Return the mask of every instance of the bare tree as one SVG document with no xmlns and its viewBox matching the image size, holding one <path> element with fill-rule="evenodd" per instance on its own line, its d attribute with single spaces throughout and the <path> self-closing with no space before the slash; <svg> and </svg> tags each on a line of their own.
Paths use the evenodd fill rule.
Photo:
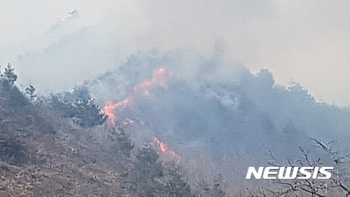
<svg viewBox="0 0 350 197">
<path fill-rule="evenodd" d="M 312 167 L 333 166 L 334 168 L 331 172 L 332 175 L 330 179 L 296 179 L 292 180 L 276 179 L 272 180 L 273 184 L 277 187 L 272 188 L 263 188 L 264 194 L 259 196 L 264 196 L 266 191 L 270 193 L 274 196 L 290 196 L 301 195 L 322 197 L 331 196 L 337 196 L 342 195 L 349 197 L 350 195 L 349 186 L 350 182 L 350 178 L 348 170 L 350 157 L 341 151 L 335 151 L 333 148 L 334 141 L 327 143 L 323 143 L 316 139 L 310 138 L 314 143 L 314 146 L 322 151 L 328 157 L 318 157 L 314 158 L 310 155 L 310 151 L 306 151 L 301 147 L 299 147 L 303 158 L 294 160 L 288 159 L 287 162 L 290 167 Z M 272 160 L 268 165 L 281 167 L 286 165 L 281 165 L 276 163 L 272 153 L 271 152 Z"/>
</svg>

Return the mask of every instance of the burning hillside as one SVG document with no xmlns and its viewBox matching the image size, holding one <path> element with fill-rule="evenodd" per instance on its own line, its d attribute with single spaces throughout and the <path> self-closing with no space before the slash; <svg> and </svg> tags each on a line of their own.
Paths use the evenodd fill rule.
<svg viewBox="0 0 350 197">
<path fill-rule="evenodd" d="M 101 108 L 101 113 L 105 115 L 109 118 L 110 124 L 115 125 L 117 120 L 116 114 L 124 109 L 133 107 L 133 101 L 135 96 L 141 96 L 151 100 L 152 96 L 151 89 L 155 87 L 161 87 L 165 89 L 167 88 L 166 82 L 169 77 L 173 75 L 173 72 L 168 70 L 165 68 L 160 68 L 154 71 L 153 78 L 144 81 L 138 84 L 134 88 L 134 92 L 125 99 L 116 103 L 107 102 L 105 106 L 102 110 Z M 169 156 L 177 162 L 181 161 L 181 157 L 173 151 L 169 149 L 167 145 L 154 136 L 153 139 L 158 146 L 161 152 Z M 118 120 L 125 126 L 136 123 L 135 121 L 128 118 L 124 120 Z"/>
<path fill-rule="evenodd" d="M 242 167 L 242 173 L 230 171 L 226 168 L 225 174 L 230 177 L 241 177 L 232 181 L 243 179 L 245 171 L 243 167 L 249 165 L 256 165 L 266 162 L 270 157 L 270 150 L 278 158 L 295 157 L 299 155 L 298 147 L 301 146 L 313 149 L 307 137 L 312 135 L 322 139 L 327 135 L 311 113 L 320 116 L 319 112 L 324 106 L 315 102 L 309 93 L 297 84 L 290 87 L 282 87 L 275 85 L 271 73 L 266 70 L 261 70 L 258 74 L 253 74 L 243 66 L 233 64 L 232 69 L 227 71 L 222 67 L 226 62 L 217 57 L 191 62 L 184 61 L 182 56 L 175 53 L 169 53 L 156 56 L 144 54 L 133 56 L 119 67 L 114 70 L 110 71 L 88 84 L 89 88 L 104 107 L 101 112 L 108 116 L 111 124 L 126 124 L 133 137 L 141 142 L 153 141 L 165 155 L 169 155 L 176 161 L 180 161 L 186 164 L 195 158 L 207 158 L 211 169 L 223 169 L 223 162 L 230 160 L 226 165 L 235 165 L 237 169 Z M 328 127 L 346 128 L 350 123 L 346 121 L 328 122 Z M 189 63 L 196 70 L 194 74 L 188 76 L 186 67 Z M 310 114 L 304 116 L 299 114 Z"/>
<path fill-rule="evenodd" d="M 216 1 L 212 0 L 176 1 L 111 0 L 93 1 L 6 1 L 1 1 L 0 23 L 3 28 L 0 37 L 0 197 L 72 196 L 171 197 L 214 197 L 237 196 L 255 197 L 278 196 L 350 196 L 350 99 L 350 55 L 349 38 L 350 1 L 247 1 L 237 0 Z"/>
<path fill-rule="evenodd" d="M 25 96 L 15 85 L 16 77 L 9 65 L 6 74 L 0 76 L 1 92 L 0 108 L 1 112 L 0 159 L 6 163 L 0 165 L 11 170 L 0 173 L 0 177 L 11 177 L 0 185 L 0 189 L 14 195 L 24 193 L 29 195 L 40 195 L 46 192 L 62 194 L 61 187 L 65 188 L 66 196 L 75 193 L 84 194 L 91 193 L 109 196 L 166 196 L 173 192 L 182 196 L 193 194 L 197 196 L 213 195 L 224 196 L 222 185 L 226 186 L 225 191 L 234 194 L 246 194 L 245 187 L 255 184 L 244 179 L 247 166 L 263 165 L 268 162 L 276 166 L 279 158 L 297 158 L 301 149 L 305 159 L 312 165 L 320 165 L 320 161 L 331 163 L 341 158 L 333 153 L 333 147 L 314 140 L 327 154 L 322 153 L 310 145 L 309 136 L 316 135 L 320 138 L 331 137 L 323 130 L 329 128 L 338 128 L 338 133 L 332 136 L 347 136 L 341 132 L 350 123 L 345 120 L 347 111 L 317 103 L 313 99 L 301 86 L 296 84 L 288 88 L 275 85 L 271 74 L 265 69 L 254 75 L 242 66 L 234 66 L 234 72 L 229 73 L 232 78 L 227 78 L 220 65 L 224 63 L 216 57 L 199 63 L 198 68 L 193 76 L 186 75 L 186 65 L 177 54 L 171 53 L 163 56 L 151 57 L 141 55 L 130 59 L 116 69 L 108 72 L 97 79 L 75 88 L 70 92 L 64 92 L 38 97 L 33 86 L 27 87 Z M 303 149 L 311 150 L 318 160 L 309 160 L 309 153 Z M 11 182 L 17 172 L 21 174 L 19 182 Z M 290 165 L 302 165 L 303 159 L 297 159 L 295 164 L 288 160 Z M 181 165 L 186 169 L 188 182 L 184 180 Z M 341 172 L 333 172 L 342 181 L 346 180 Z M 41 180 L 40 187 L 32 186 L 37 179 Z M 314 186 L 318 188 L 323 188 L 322 183 Z M 317 118 L 323 118 L 324 122 L 317 122 Z M 20 189 L 16 188 L 16 184 L 22 185 Z M 332 112 L 328 115 L 321 110 Z M 25 167 L 8 166 L 13 164 Z M 212 76 L 221 76 L 219 80 Z M 50 190 L 49 185 L 55 185 Z"/>
<path fill-rule="evenodd" d="M 134 92 L 131 93 L 128 97 L 123 100 L 116 103 L 110 102 L 112 101 L 107 102 L 105 106 L 101 111 L 101 113 L 107 116 L 112 124 L 115 124 L 116 118 L 116 113 L 118 110 L 122 110 L 129 107 L 132 107 L 133 103 L 133 99 L 137 96 L 150 97 L 152 96 L 150 92 L 153 87 L 157 86 L 165 88 L 167 87 L 166 84 L 167 78 L 174 74 L 173 73 L 172 71 L 169 71 L 165 68 L 160 68 L 154 71 L 154 73 L 153 78 L 151 79 L 146 80 L 138 84 L 134 87 Z"/>
<path fill-rule="evenodd" d="M 125 130 L 125 126 L 134 124 L 134 120 L 126 119 L 119 125 L 104 124 L 106 119 L 84 88 L 77 88 L 72 92 L 57 94 L 44 98 L 38 98 L 34 91 L 27 91 L 27 94 L 22 94 L 14 83 L 17 77 L 10 65 L 6 69 L 6 74 L 0 74 L 0 166 L 0 196 L 82 196 L 167 196 L 174 194 L 181 196 L 189 196 L 194 192 L 184 179 L 179 165 L 173 162 L 167 163 L 160 158 L 158 151 L 148 144 L 135 144 Z M 180 158 L 177 154 L 169 149 L 165 143 L 154 137 L 155 143 L 165 155 L 178 162 Z M 114 110 L 109 112 L 114 115 Z"/>
</svg>

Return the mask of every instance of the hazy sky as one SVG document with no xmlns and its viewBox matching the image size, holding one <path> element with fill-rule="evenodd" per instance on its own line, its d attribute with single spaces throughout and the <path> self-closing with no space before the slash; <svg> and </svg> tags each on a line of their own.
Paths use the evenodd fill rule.
<svg viewBox="0 0 350 197">
<path fill-rule="evenodd" d="M 350 26 L 350 0 L 331 1 L 273 0 L 269 1 L 253 0 L 224 0 L 220 1 L 208 0 L 161 0 L 126 0 L 112 1 L 66 0 L 56 1 L 52 0 L 38 1 L 0 0 L 0 25 L 2 29 L 0 33 L 0 64 L 4 65 L 10 62 L 15 66 L 23 84 L 32 83 L 42 89 L 65 89 L 87 78 L 91 78 L 122 61 L 130 54 L 155 47 L 161 50 L 182 49 L 186 51 L 209 52 L 219 49 L 225 56 L 243 64 L 255 72 L 262 68 L 267 68 L 272 71 L 277 83 L 285 85 L 293 81 L 301 83 L 305 87 L 319 100 L 337 104 L 350 106 Z M 77 9 L 77 14 L 73 16 L 67 13 Z"/>
</svg>

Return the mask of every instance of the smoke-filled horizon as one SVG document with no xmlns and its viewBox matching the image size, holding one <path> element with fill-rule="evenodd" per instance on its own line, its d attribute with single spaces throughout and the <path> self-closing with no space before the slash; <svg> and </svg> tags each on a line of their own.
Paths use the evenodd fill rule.
<svg viewBox="0 0 350 197">
<path fill-rule="evenodd" d="M 109 102 L 117 103 L 131 97 L 136 100 L 134 104 L 142 106 L 144 102 L 149 102 L 151 113 L 159 107 L 160 113 L 167 113 L 167 107 L 175 100 L 184 100 L 173 103 L 180 114 L 191 106 L 193 102 L 203 99 L 211 103 L 219 102 L 221 104 L 206 111 L 206 116 L 216 116 L 214 112 L 225 113 L 225 108 L 232 110 L 247 110 L 251 115 L 264 116 L 257 119 L 266 118 L 272 128 L 266 130 L 283 130 L 284 126 L 291 123 L 304 132 L 315 137 L 322 137 L 335 134 L 347 135 L 349 126 L 348 115 L 349 108 L 345 108 L 317 102 L 309 92 L 301 85 L 297 83 L 287 86 L 281 86 L 275 83 L 274 77 L 269 70 L 263 69 L 254 75 L 247 67 L 235 62 L 228 61 L 220 55 L 188 57 L 186 53 L 171 51 L 161 53 L 157 49 L 149 52 L 135 54 L 128 57 L 122 64 L 92 80 L 85 81 L 84 85 L 88 87 L 91 93 L 101 106 Z M 191 114 L 202 113 L 196 109 Z M 154 85 L 160 86 L 154 89 Z M 191 95 L 190 99 L 184 99 Z M 331 118 L 333 115 L 340 116 Z M 161 101 L 163 96 L 165 100 Z M 156 113 L 154 118 L 158 117 Z"/>
<path fill-rule="evenodd" d="M 5 30 L 0 33 L 0 63 L 3 67 L 10 61 L 18 75 L 17 85 L 23 88 L 32 84 L 40 94 L 69 91 L 76 86 L 82 85 L 86 94 L 91 93 L 101 110 L 94 105 L 92 113 L 99 117 L 99 125 L 105 120 L 98 111 L 109 117 L 109 123 L 100 127 L 96 125 L 96 135 L 102 135 L 98 129 L 113 124 L 123 125 L 135 144 L 153 143 L 163 152 L 190 170 L 198 171 L 212 179 L 214 174 L 221 173 L 238 188 L 245 188 L 244 175 L 248 166 L 264 166 L 275 159 L 285 163 L 288 158 L 297 160 L 302 156 L 299 147 L 311 152 L 310 157 L 319 158 L 325 164 L 331 159 L 313 146 L 310 137 L 325 143 L 335 139 L 335 149 L 340 150 L 348 149 L 350 121 L 350 25 L 350 1 L 325 2 L 317 1 L 290 1 L 272 0 L 264 1 L 224 0 L 219 2 L 211 0 L 145 1 L 140 0 L 102 1 L 56 1 L 52 0 L 24 2 L 0 1 L 0 24 Z"/>
<path fill-rule="evenodd" d="M 207 0 L 203 1 L 195 0 L 190 2 L 184 1 L 108 1 L 97 2 L 85 1 L 48 1 L 23 2 L 5 1 L 0 2 L 0 26 L 7 30 L 0 33 L 1 42 L 0 47 L 0 63 L 3 67 L 10 61 L 20 75 L 20 83 L 24 85 L 33 84 L 42 92 L 67 90 L 85 80 L 91 79 L 116 66 L 131 54 L 156 48 L 161 51 L 176 50 L 186 52 L 192 55 L 220 53 L 226 58 L 242 64 L 256 74 L 263 67 L 273 73 L 276 84 L 287 85 L 294 82 L 299 83 L 313 95 L 316 100 L 342 106 L 349 106 L 350 82 L 348 76 L 350 72 L 349 41 L 349 11 L 350 3 L 346 1 L 329 2 L 309 1 L 243 1 L 239 0 L 218 2 Z"/>
<path fill-rule="evenodd" d="M 338 149 L 344 150 L 348 149 L 348 143 L 350 123 L 350 109 L 317 102 L 299 83 L 286 87 L 275 84 L 274 77 L 268 70 L 264 69 L 255 74 L 246 67 L 233 61 L 229 61 L 219 54 L 193 57 L 178 51 L 162 52 L 155 50 L 146 53 L 138 53 L 130 56 L 119 66 L 84 84 L 103 109 L 102 112 L 109 117 L 112 124 L 124 125 L 137 143 L 143 143 L 149 141 L 155 136 L 166 143 L 176 156 L 183 157 L 183 162 L 188 162 L 196 158 L 204 157 L 210 166 L 203 166 L 204 171 L 209 171 L 213 169 L 220 169 L 230 181 L 244 180 L 245 166 L 260 165 L 266 165 L 272 152 L 275 158 L 283 160 L 289 158 L 299 158 L 300 152 L 299 147 L 313 151 L 313 155 L 318 155 L 312 146 L 311 137 L 326 143 L 335 140 Z M 228 166 L 235 164 L 234 170 Z"/>
</svg>

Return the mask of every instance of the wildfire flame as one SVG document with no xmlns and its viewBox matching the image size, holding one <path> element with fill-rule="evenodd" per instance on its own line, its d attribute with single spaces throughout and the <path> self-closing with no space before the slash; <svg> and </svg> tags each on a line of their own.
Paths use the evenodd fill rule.
<svg viewBox="0 0 350 197">
<path fill-rule="evenodd" d="M 116 117 L 115 112 L 116 110 L 125 108 L 129 106 L 131 106 L 132 103 L 130 99 L 131 98 L 127 98 L 122 101 L 116 103 L 108 102 L 107 102 L 105 106 L 101 111 L 101 113 L 107 116 L 110 121 L 111 124 L 114 125 L 115 125 Z"/>
<path fill-rule="evenodd" d="M 133 94 L 122 101 L 116 103 L 108 102 L 107 102 L 105 106 L 101 111 L 102 114 L 107 116 L 110 121 L 111 125 L 115 125 L 117 116 L 116 118 L 115 112 L 119 109 L 124 109 L 131 106 L 133 97 L 138 93 L 142 93 L 146 96 L 150 96 L 150 92 L 149 89 L 153 86 L 158 85 L 164 87 L 162 88 L 167 88 L 166 83 L 169 77 L 173 75 L 173 72 L 168 70 L 168 69 L 162 67 L 154 71 L 153 76 L 153 78 L 142 82 L 138 84 L 134 87 L 134 94 Z"/>
<path fill-rule="evenodd" d="M 156 143 L 161 151 L 163 153 L 170 156 L 170 157 L 174 159 L 178 162 L 182 161 L 181 160 L 181 157 L 175 152 L 173 150 L 169 149 L 167 145 L 156 137 L 154 135 L 153 139 Z"/>
<path fill-rule="evenodd" d="M 148 90 L 151 86 L 158 85 L 162 86 L 163 88 L 167 88 L 166 83 L 167 79 L 173 75 L 173 71 L 170 71 L 165 68 L 162 67 L 155 71 L 154 70 L 153 77 L 153 78 L 149 80 L 147 80 L 135 86 L 134 90 L 137 92 L 143 91 L 146 95 L 150 93 L 149 92 Z"/>
<path fill-rule="evenodd" d="M 150 96 L 150 88 L 157 85 L 162 87 L 165 89 L 167 88 L 166 83 L 169 77 L 173 76 L 173 72 L 167 69 L 162 67 L 154 71 L 152 79 L 146 80 L 138 84 L 134 88 L 134 92 L 130 96 L 123 100 L 117 103 L 107 102 L 105 106 L 100 112 L 105 115 L 109 118 L 111 125 L 115 125 L 117 118 L 115 113 L 118 110 L 124 109 L 128 107 L 132 106 L 132 101 L 135 95 L 141 93 L 145 96 Z M 156 137 L 152 137 L 160 149 L 162 153 L 166 154 L 172 158 L 177 162 L 180 162 L 181 158 L 177 153 L 170 149 L 169 149 L 167 145 Z M 127 119 L 122 122 L 123 126 L 134 124 L 135 120 Z"/>
</svg>

